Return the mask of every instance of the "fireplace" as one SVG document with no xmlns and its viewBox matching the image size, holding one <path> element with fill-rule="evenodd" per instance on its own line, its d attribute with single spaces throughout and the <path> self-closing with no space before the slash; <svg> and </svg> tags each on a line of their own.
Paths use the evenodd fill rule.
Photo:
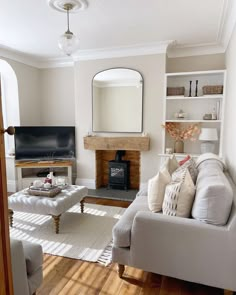
<svg viewBox="0 0 236 295">
<path fill-rule="evenodd" d="M 115 188 L 128 190 L 129 189 L 130 181 L 130 161 L 126 160 L 122 160 L 122 158 L 125 154 L 125 152 L 126 151 L 120 150 L 116 152 L 115 160 L 110 160 L 109 163 L 109 173 L 108 184 L 108 188 Z"/>
<path fill-rule="evenodd" d="M 96 187 L 97 189 L 101 187 L 108 187 L 109 179 L 109 165 L 110 161 L 115 161 L 116 157 L 116 150 L 97 150 L 96 153 Z M 130 151 L 126 150 L 125 153 L 122 158 L 123 161 L 128 161 L 129 163 L 128 174 L 129 172 L 129 189 L 139 189 L 140 181 L 140 152 L 138 151 Z"/>
</svg>

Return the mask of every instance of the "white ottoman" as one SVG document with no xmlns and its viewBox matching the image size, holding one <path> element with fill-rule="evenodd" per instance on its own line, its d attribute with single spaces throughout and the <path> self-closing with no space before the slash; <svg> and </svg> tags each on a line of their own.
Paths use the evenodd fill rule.
<svg viewBox="0 0 236 295">
<path fill-rule="evenodd" d="M 20 191 L 15 193 L 8 198 L 9 215 L 10 226 L 13 226 L 13 211 L 18 211 L 22 212 L 39 214 L 46 215 L 52 215 L 55 223 L 55 229 L 56 233 L 59 233 L 59 226 L 60 218 L 61 214 L 65 212 L 79 202 L 81 202 L 81 211 L 83 214 L 83 198 L 88 194 L 88 190 L 85 186 L 70 185 L 64 189 L 58 194 L 55 197 L 51 198 L 43 196 L 33 196 L 28 194 L 26 189 Z"/>
</svg>

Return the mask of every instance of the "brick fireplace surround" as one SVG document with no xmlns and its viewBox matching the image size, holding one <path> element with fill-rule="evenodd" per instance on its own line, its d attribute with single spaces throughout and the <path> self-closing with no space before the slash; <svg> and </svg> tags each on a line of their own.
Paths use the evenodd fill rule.
<svg viewBox="0 0 236 295">
<path fill-rule="evenodd" d="M 141 163 L 140 159 L 142 151 L 148 151 L 149 149 L 150 141 L 149 137 L 145 136 L 135 137 L 104 137 L 92 136 L 84 137 L 84 145 L 85 149 L 95 150 L 96 156 L 95 158 L 96 162 L 96 188 L 107 186 L 108 182 L 108 162 L 115 159 L 116 151 L 119 150 L 126 150 L 125 156 L 121 159 L 130 161 L 130 189 L 139 189 L 140 181 L 140 173 L 141 169 L 140 165 Z"/>
</svg>

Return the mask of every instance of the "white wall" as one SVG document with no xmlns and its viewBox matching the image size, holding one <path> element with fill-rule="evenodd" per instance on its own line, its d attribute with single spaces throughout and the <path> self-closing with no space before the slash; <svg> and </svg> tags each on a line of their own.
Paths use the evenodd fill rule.
<svg viewBox="0 0 236 295">
<path fill-rule="evenodd" d="M 223 150 L 223 154 L 225 158 L 227 166 L 235 183 L 236 181 L 236 133 L 235 129 L 236 125 L 235 117 L 236 111 L 236 53 L 236 27 L 235 27 L 228 47 L 226 53 L 227 80 L 226 85 L 226 98 L 225 115 L 224 136 L 223 145 L 224 149 Z"/>
<path fill-rule="evenodd" d="M 8 59 L 5 59 L 12 67 L 17 77 L 18 83 L 19 97 L 20 119 L 20 124 L 25 126 L 29 125 L 40 125 L 41 121 L 40 98 L 41 97 L 40 92 L 41 91 L 40 87 L 39 78 L 40 70 L 36 68 L 29 66 L 19 62 Z"/>
<path fill-rule="evenodd" d="M 144 132 L 149 134 L 151 141 L 151 146 L 150 151 L 141 152 L 141 183 L 146 183 L 150 177 L 157 173 L 160 163 L 160 159 L 157 154 L 161 152 L 162 128 L 161 126 L 163 111 L 164 79 L 166 57 L 163 53 L 158 55 L 141 56 L 100 60 L 82 61 L 76 64 L 76 112 L 77 142 L 77 172 L 78 182 L 91 186 L 95 185 L 95 155 L 94 151 L 84 150 L 83 137 L 91 130 L 92 118 L 92 88 L 91 83 L 95 74 L 106 69 L 118 67 L 123 67 L 135 69 L 141 73 L 144 79 Z M 137 136 L 137 134 L 120 133 L 119 136 Z M 99 133 L 98 135 L 108 136 L 108 134 Z M 117 134 L 109 134 L 109 136 L 117 136 Z"/>
<path fill-rule="evenodd" d="M 41 121 L 42 125 L 54 125 L 75 126 L 75 105 L 74 82 L 74 67 L 62 67 L 64 68 L 42 69 L 40 71 L 40 99 Z"/>
<path fill-rule="evenodd" d="M 225 55 L 223 54 L 214 54 L 210 55 L 190 56 L 189 57 L 167 58 L 167 63 L 166 67 L 167 73 L 178 72 L 196 71 L 213 70 L 220 70 L 225 69 Z"/>
</svg>

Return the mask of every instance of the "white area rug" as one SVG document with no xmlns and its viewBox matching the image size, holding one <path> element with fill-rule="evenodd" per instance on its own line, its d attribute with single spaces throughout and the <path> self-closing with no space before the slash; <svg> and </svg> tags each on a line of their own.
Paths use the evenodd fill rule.
<svg viewBox="0 0 236 295">
<path fill-rule="evenodd" d="M 110 243 L 112 239 L 112 228 L 124 212 L 124 208 L 91 204 L 85 203 L 84 213 L 80 213 L 80 204 L 77 204 L 61 216 L 59 234 L 55 234 L 54 223 L 52 217 L 48 216 L 18 212 L 14 212 L 14 219 L 13 227 L 10 231 L 11 237 L 38 243 L 42 245 L 44 254 L 45 253 L 94 262 L 98 261 L 106 265 L 110 262 Z"/>
</svg>

